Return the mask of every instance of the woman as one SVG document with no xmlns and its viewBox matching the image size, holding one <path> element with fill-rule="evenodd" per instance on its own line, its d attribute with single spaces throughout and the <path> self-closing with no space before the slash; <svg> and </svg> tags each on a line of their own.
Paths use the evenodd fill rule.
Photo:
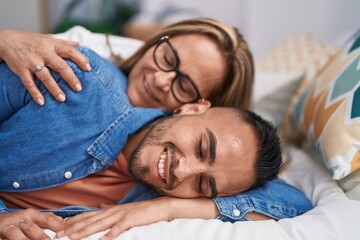
<svg viewBox="0 0 360 240">
<path fill-rule="evenodd" d="M 150 40 L 131 57 L 122 63 L 120 67 L 128 77 L 128 84 L 124 83 L 129 100 L 135 106 L 151 108 L 160 108 L 169 111 L 179 110 L 183 104 L 196 102 L 202 99 L 209 99 L 213 105 L 249 107 L 253 78 L 252 58 L 246 44 L 236 31 L 213 20 L 207 19 L 198 19 L 185 21 L 172 25 Z M 81 90 L 81 83 L 66 62 L 58 56 L 70 58 L 88 71 L 90 67 L 85 57 L 72 47 L 73 43 L 56 40 L 48 37 L 29 34 L 29 35 L 19 32 L 6 31 L 0 33 L 0 49 L 2 49 L 0 57 L 7 62 L 10 68 L 19 75 L 33 98 L 39 105 L 48 104 L 55 104 L 51 100 L 43 87 L 32 79 L 33 72 L 42 81 L 56 99 L 60 101 L 65 101 L 67 92 L 70 101 L 74 94 L 68 91 L 62 91 L 52 78 L 46 65 L 59 72 L 74 90 Z M 178 199 L 185 209 L 191 209 L 195 201 L 201 215 L 187 217 L 215 218 L 219 213 L 214 203 L 210 199 L 190 200 L 186 201 Z M 155 220 L 142 217 L 137 218 L 138 222 L 130 226 L 148 224 L 155 221 L 166 220 L 159 216 Z M 119 214 L 123 217 L 127 210 L 113 208 L 115 212 L 112 212 L 111 217 L 114 225 L 120 220 L 115 217 Z M 133 207 L 137 212 L 130 209 L 129 216 L 142 214 L 143 209 L 134 203 Z M 100 230 L 109 227 L 100 224 L 98 228 L 88 228 L 81 236 L 91 234 L 94 229 Z M 146 208 L 155 206 L 160 207 L 160 202 L 166 207 L 166 201 L 154 199 L 159 204 L 140 205 Z M 110 231 L 112 237 L 120 233 L 119 229 Z M 205 100 L 201 103 L 209 107 L 210 103 Z M 2 226 L 5 231 L 7 237 L 10 230 Z M 26 63 L 19 64 L 19 60 L 27 59 Z M 93 66 L 95 70 L 101 74 L 101 69 L 96 69 L 99 66 Z M 28 39 L 32 42 L 24 44 L 23 39 Z M 109 71 L 103 71 L 104 76 L 113 70 Z M 1 116 L 3 120 L 9 116 Z M 66 87 L 61 83 L 62 89 Z M 156 209 L 151 208 L 156 214 Z M 10 46 L 15 46 L 15 50 Z M 235 219 L 239 219 L 237 214 Z"/>
<path fill-rule="evenodd" d="M 119 68 L 129 77 L 129 88 L 127 92 L 130 100 L 135 106 L 156 107 L 171 111 L 184 104 L 167 96 L 163 96 L 166 101 L 156 103 L 148 99 L 142 99 L 142 93 L 138 91 L 136 84 L 139 84 L 139 75 L 146 70 L 150 75 L 160 71 L 154 63 L 153 56 L 154 49 L 163 37 L 162 47 L 169 48 L 175 39 L 180 39 L 185 36 L 191 36 L 187 43 L 195 49 L 206 49 L 203 43 L 214 51 L 206 55 L 201 55 L 202 59 L 193 59 L 194 56 L 178 56 L 179 62 L 172 63 L 180 66 L 165 66 L 165 72 L 173 74 L 175 69 L 179 68 L 186 73 L 187 77 L 180 74 L 180 78 L 189 79 L 199 95 L 193 101 L 203 98 L 208 100 L 215 106 L 229 106 L 249 108 L 251 99 L 254 74 L 254 70 L 252 56 L 247 44 L 237 30 L 212 19 L 194 19 L 180 22 L 169 26 L 161 31 L 148 41 L 132 56 L 121 63 Z M 12 70 L 20 77 L 35 101 L 40 105 L 44 104 L 44 98 L 34 84 L 33 73 L 39 78 L 58 101 L 65 101 L 66 97 L 49 73 L 48 69 L 44 67 L 39 71 L 34 70 L 36 65 L 47 66 L 60 73 L 64 80 L 76 91 L 81 90 L 81 83 L 61 57 L 69 58 L 75 62 L 84 70 L 90 70 L 91 68 L 86 59 L 74 47 L 76 43 L 68 41 L 59 40 L 43 35 L 8 30 L 0 32 L 0 58 L 7 62 Z M 223 68 L 215 79 L 202 79 L 197 76 L 192 76 L 190 71 L 186 71 L 185 66 L 193 63 L 213 60 L 218 65 L 223 64 Z M 171 91 L 161 90 L 161 94 L 170 95 Z M 222 55 L 214 59 L 215 51 Z M 151 85 L 150 89 L 159 88 Z M 174 48 L 174 54 L 179 49 Z M 153 84 L 149 79 L 147 84 Z M 208 83 L 214 84 L 209 88 Z"/>
</svg>

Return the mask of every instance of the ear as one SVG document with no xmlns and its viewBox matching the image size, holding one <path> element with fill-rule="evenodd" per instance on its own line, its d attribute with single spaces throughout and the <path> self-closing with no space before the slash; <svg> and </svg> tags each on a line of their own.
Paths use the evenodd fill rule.
<svg viewBox="0 0 360 240">
<path fill-rule="evenodd" d="M 211 107 L 211 103 L 209 101 L 205 100 L 202 100 L 194 103 L 190 103 L 186 104 L 179 108 L 175 110 L 174 109 L 173 115 L 188 115 L 201 114 L 205 112 Z"/>
</svg>

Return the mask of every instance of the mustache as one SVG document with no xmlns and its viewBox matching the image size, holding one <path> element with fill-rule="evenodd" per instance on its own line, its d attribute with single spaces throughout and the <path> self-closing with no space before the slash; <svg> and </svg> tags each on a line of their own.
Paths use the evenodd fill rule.
<svg viewBox="0 0 360 240">
<path fill-rule="evenodd" d="M 179 163 L 179 158 L 176 149 L 175 145 L 169 142 L 168 142 L 164 144 L 168 150 L 168 161 L 170 161 L 169 172 L 169 182 L 167 187 L 165 188 L 168 190 L 173 190 L 175 186 L 175 182 L 177 178 L 174 173 L 175 168 L 177 167 Z"/>
</svg>

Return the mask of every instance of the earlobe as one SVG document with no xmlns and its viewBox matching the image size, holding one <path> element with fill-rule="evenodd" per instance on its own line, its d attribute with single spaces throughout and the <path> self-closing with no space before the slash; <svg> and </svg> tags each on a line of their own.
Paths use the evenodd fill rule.
<svg viewBox="0 0 360 240">
<path fill-rule="evenodd" d="M 194 103 L 190 103 L 186 104 L 179 108 L 175 110 L 174 109 L 173 115 L 188 115 L 201 114 L 205 112 L 211 107 L 211 103 L 209 101 L 205 100 L 201 100 L 201 101 Z"/>
</svg>

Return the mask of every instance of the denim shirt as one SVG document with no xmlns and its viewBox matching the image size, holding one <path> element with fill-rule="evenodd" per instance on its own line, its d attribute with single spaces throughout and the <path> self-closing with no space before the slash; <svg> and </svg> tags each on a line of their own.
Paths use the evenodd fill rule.
<svg viewBox="0 0 360 240">
<path fill-rule="evenodd" d="M 129 135 L 134 133 L 147 123 L 156 118 L 168 115 L 165 111 L 157 109 L 133 107 L 126 96 L 127 78 L 119 69 L 87 48 L 77 48 L 87 57 L 92 68 L 90 72 L 81 71 L 72 61 L 66 61 L 82 83 L 83 89 L 79 94 L 72 91 L 57 72 L 50 72 L 68 97 L 65 103 L 57 102 L 37 78 L 36 83 L 45 98 L 46 105 L 40 107 L 35 103 L 17 76 L 11 72 L 5 63 L 0 64 L 0 192 L 15 192 L 30 191 L 59 186 L 75 180 L 83 178 L 95 172 L 102 171 L 112 164 L 124 146 Z M 281 187 L 270 183 L 276 193 L 287 192 L 286 198 L 281 194 L 277 195 L 265 189 L 257 189 L 251 194 L 241 194 L 231 197 L 219 197 L 214 199 L 220 213 L 219 218 L 225 221 L 247 220 L 243 213 L 247 209 L 252 209 L 277 218 L 292 217 L 303 213 L 312 207 L 310 201 L 301 193 L 283 182 Z M 121 202 L 135 201 L 134 195 L 140 201 L 158 196 L 154 191 L 138 184 Z M 64 217 L 71 216 L 94 208 L 70 206 L 61 209 L 51 210 Z M 6 207 L 0 199 L 0 212 L 17 211 Z M 294 202 L 288 203 L 288 192 L 293 189 Z"/>
</svg>

